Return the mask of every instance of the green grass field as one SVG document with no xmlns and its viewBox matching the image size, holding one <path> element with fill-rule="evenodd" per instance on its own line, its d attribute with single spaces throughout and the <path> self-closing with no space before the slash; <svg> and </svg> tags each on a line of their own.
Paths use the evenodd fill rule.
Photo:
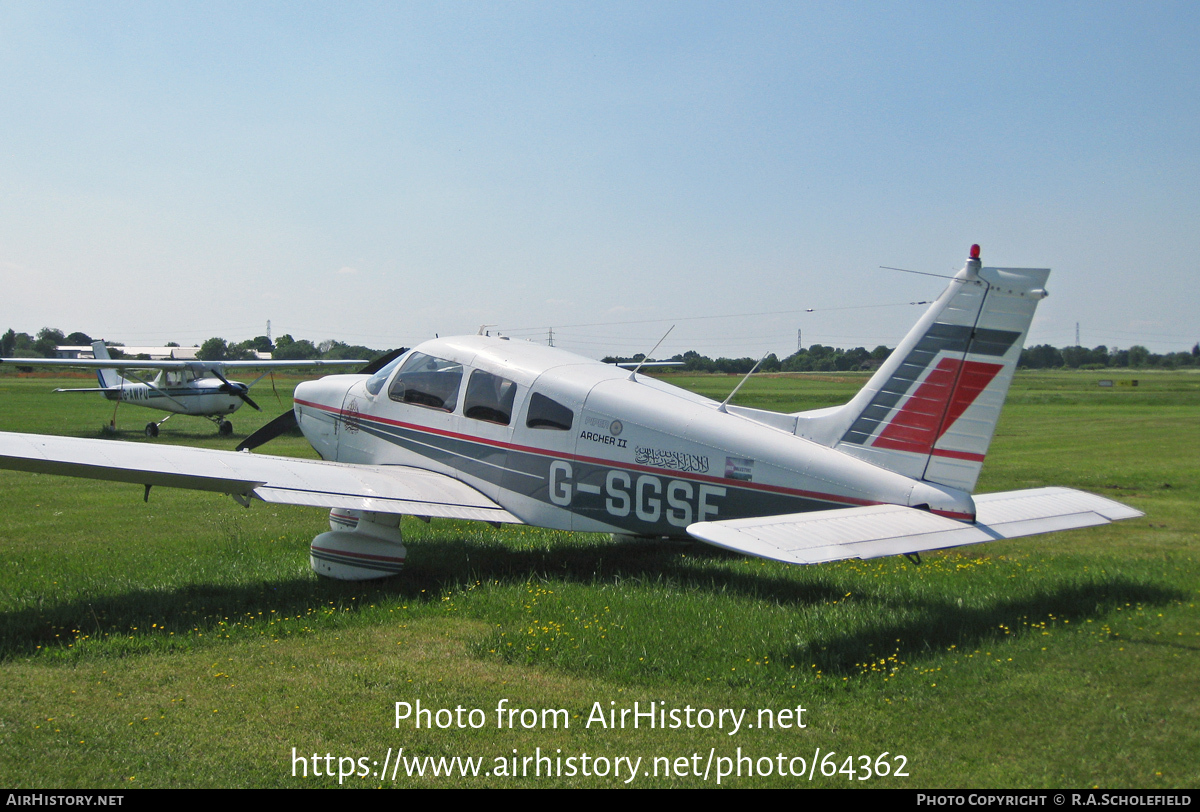
<svg viewBox="0 0 1200 812">
<path fill-rule="evenodd" d="M 0 471 L 0 784 L 12 787 L 309 787 L 358 786 L 694 786 L 720 786 L 929 787 L 1195 787 L 1200 785 L 1200 487 L 1200 374 L 1022 373 L 1017 378 L 980 482 L 981 492 L 1056 484 L 1092 490 L 1140 508 L 1147 517 L 1110 526 L 927 555 L 919 567 L 900 557 L 799 568 L 744 558 L 696 543 L 617 543 L 604 536 L 405 518 L 409 557 L 405 575 L 364 586 L 316 579 L 307 566 L 307 544 L 328 526 L 326 511 L 257 504 L 245 509 L 218 495 L 156 489 L 144 503 L 141 487 Z M 0 376 L 0 430 L 97 437 L 112 408 L 96 395 L 52 395 L 55 379 Z M 764 377 L 749 381 L 735 402 L 785 411 L 843 403 L 865 379 L 849 374 Z M 279 403 L 263 384 L 254 393 L 267 412 L 238 411 L 232 440 L 197 418 L 173 417 L 156 442 L 225 448 L 290 405 L 291 382 L 278 381 Z M 634 707 L 667 710 L 666 727 L 602 727 L 595 712 Z M 671 381 L 722 399 L 736 378 L 677 376 Z M 122 439 L 138 442 L 152 412 L 121 406 Z M 262 451 L 312 456 L 302 438 L 283 438 Z M 395 703 L 419 703 L 437 715 L 396 722 Z M 478 776 L 462 776 L 457 758 L 482 758 Z M 454 776 L 430 774 L 444 757 Z M 496 707 L 517 711 L 498 728 Z M 1097 386 L 1137 377 L 1139 386 Z"/>
</svg>

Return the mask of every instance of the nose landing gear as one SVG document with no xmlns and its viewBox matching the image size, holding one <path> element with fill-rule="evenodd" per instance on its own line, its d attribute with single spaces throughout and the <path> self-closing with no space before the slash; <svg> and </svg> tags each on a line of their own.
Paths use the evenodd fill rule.
<svg viewBox="0 0 1200 812">
<path fill-rule="evenodd" d="M 233 431 L 232 423 L 219 415 L 208 415 L 207 418 L 216 426 L 219 436 L 223 437 L 227 437 L 231 435 Z"/>
</svg>

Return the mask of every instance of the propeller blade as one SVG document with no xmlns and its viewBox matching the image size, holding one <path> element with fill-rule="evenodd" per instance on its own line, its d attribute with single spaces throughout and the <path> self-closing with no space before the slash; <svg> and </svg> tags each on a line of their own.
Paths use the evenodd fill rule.
<svg viewBox="0 0 1200 812">
<path fill-rule="evenodd" d="M 257 404 L 249 397 L 248 392 L 249 387 L 244 384 L 231 382 L 227 379 L 215 368 L 210 368 L 211 373 L 222 382 L 221 390 L 229 394 L 233 394 L 258 411 L 262 411 L 261 407 Z"/>
<path fill-rule="evenodd" d="M 214 367 L 208 369 L 214 376 L 222 382 L 224 391 L 232 391 L 232 386 L 228 379 L 223 376 L 219 370 Z"/>
<path fill-rule="evenodd" d="M 290 410 L 283 413 L 253 433 L 236 446 L 236 451 L 252 450 L 287 432 L 299 428 L 294 411 Z"/>
<path fill-rule="evenodd" d="M 358 374 L 366 374 L 371 375 L 377 372 L 389 363 L 407 351 L 407 348 L 400 348 L 386 352 L 358 371 Z"/>
</svg>

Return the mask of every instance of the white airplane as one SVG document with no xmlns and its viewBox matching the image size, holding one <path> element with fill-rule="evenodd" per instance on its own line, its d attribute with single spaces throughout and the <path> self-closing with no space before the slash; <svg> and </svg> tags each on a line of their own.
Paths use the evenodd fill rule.
<svg viewBox="0 0 1200 812">
<path fill-rule="evenodd" d="M 111 359 L 104 341 L 92 342 L 94 359 L 49 359 L 1 358 L 0 362 L 24 366 L 65 367 L 95 369 L 99 387 L 58 389 L 54 392 L 99 392 L 116 404 L 108 429 L 115 430 L 116 409 L 122 402 L 172 413 L 162 420 L 149 422 L 145 428 L 146 436 L 159 436 L 159 427 L 175 414 L 182 414 L 206 417 L 216 425 L 221 436 L 232 434 L 232 425 L 226 416 L 233 413 L 244 403 L 261 412 L 261 408 L 249 397 L 249 388 L 275 369 L 326 366 L 363 366 L 364 360 L 226 361 Z M 266 370 L 249 384 L 229 380 L 225 373 L 237 369 Z M 135 373 L 142 370 L 158 372 L 152 380 L 138 378 Z"/>
<path fill-rule="evenodd" d="M 1044 296 L 1048 270 L 983 268 L 975 245 L 965 266 L 861 391 L 845 406 L 788 414 L 730 405 L 554 348 L 498 337 L 474 336 L 428 340 L 370 375 L 335 375 L 297 386 L 293 407 L 239 446 L 253 449 L 290 425 L 298 425 L 324 462 L 215 450 L 0 433 L 0 467 L 139 483 L 188 488 L 227 493 L 246 506 L 252 500 L 330 507 L 330 530 L 312 540 L 310 564 L 317 573 L 346 581 L 387 576 L 401 570 L 406 554 L 399 525 L 401 515 L 455 518 L 652 538 L 695 538 L 727 549 L 790 563 L 813 563 L 919 552 L 1105 523 L 1143 515 L 1123 504 L 1078 490 L 1047 488 L 971 496 L 1036 306 Z"/>
</svg>

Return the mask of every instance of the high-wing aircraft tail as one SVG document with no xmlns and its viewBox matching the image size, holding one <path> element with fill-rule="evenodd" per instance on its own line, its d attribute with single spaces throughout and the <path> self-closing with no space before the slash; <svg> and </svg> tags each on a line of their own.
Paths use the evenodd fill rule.
<svg viewBox="0 0 1200 812">
<path fill-rule="evenodd" d="M 903 475 L 969 492 L 974 489 L 1038 302 L 1044 297 L 1049 269 L 983 268 L 978 246 L 974 246 L 965 266 L 855 398 L 843 407 L 796 414 L 798 434 Z"/>
<path fill-rule="evenodd" d="M 119 373 L 115 369 L 101 368 L 97 368 L 96 373 L 99 384 L 103 389 L 111 389 L 119 387 L 121 382 Z M 110 360 L 111 357 L 103 340 L 92 341 L 93 357 L 97 360 Z"/>
</svg>

